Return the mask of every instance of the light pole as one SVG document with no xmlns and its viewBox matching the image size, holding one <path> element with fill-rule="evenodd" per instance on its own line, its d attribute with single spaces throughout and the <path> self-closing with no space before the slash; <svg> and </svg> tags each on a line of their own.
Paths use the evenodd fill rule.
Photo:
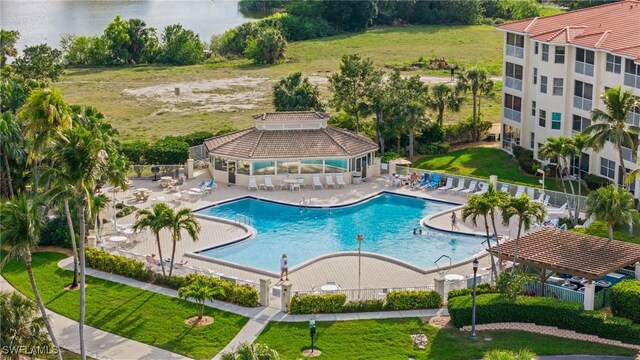
<svg viewBox="0 0 640 360">
<path fill-rule="evenodd" d="M 542 175 L 542 180 L 540 180 L 540 182 L 542 186 L 542 191 L 544 194 L 545 186 L 545 175 L 546 175 L 545 171 L 541 169 L 537 169 L 537 171 L 536 172 Z"/>
<path fill-rule="evenodd" d="M 361 244 L 364 238 L 364 234 L 357 234 L 358 248 L 358 299 L 360 299 L 361 295 Z"/>
<path fill-rule="evenodd" d="M 473 262 L 473 288 L 472 311 L 472 322 L 471 339 L 474 340 L 477 338 L 476 331 L 476 292 L 477 272 L 479 264 L 479 263 L 476 257 Z"/>
<path fill-rule="evenodd" d="M 309 324 L 311 343 L 311 354 L 313 354 L 314 350 L 314 339 L 316 332 L 315 318 L 314 320 L 313 318 L 309 320 Z"/>
</svg>

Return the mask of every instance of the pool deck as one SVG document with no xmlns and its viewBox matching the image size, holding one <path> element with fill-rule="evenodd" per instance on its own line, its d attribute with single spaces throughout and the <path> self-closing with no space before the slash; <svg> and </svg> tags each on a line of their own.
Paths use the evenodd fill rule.
<svg viewBox="0 0 640 360">
<path fill-rule="evenodd" d="M 329 206 L 357 201 L 384 191 L 430 199 L 462 204 L 465 200 L 465 196 L 434 190 L 425 191 L 405 188 L 386 187 L 384 178 L 370 178 L 358 185 L 349 185 L 344 189 L 316 189 L 304 188 L 299 192 L 284 190 L 267 191 L 263 190 L 249 192 L 246 187 L 221 184 L 212 192 L 193 202 L 183 200 L 179 202 L 171 201 L 171 195 L 166 193 L 158 183 L 147 180 L 134 180 L 132 189 L 147 187 L 152 193 L 146 202 L 134 202 L 131 190 L 114 193 L 105 188 L 107 196 L 140 208 L 147 208 L 158 202 L 157 198 L 175 208 L 185 207 L 199 209 L 217 202 L 245 196 L 250 194 L 256 197 L 298 205 L 306 197 L 310 206 Z M 176 246 L 176 259 L 188 260 L 187 266 L 210 271 L 257 283 L 262 279 L 269 279 L 276 285 L 278 278 L 247 268 L 235 267 L 194 258 L 188 254 L 247 236 L 247 229 L 241 225 L 201 219 L 202 230 L 199 241 L 193 242 L 185 232 L 182 239 Z M 316 289 L 330 281 L 337 283 L 344 289 L 356 289 L 358 285 L 358 256 L 354 254 L 346 254 L 339 256 L 330 256 L 290 270 L 289 278 L 293 284 L 294 292 Z M 378 258 L 363 256 L 361 266 L 361 288 L 413 287 L 433 285 L 433 279 L 442 276 L 443 271 L 439 272 L 435 265 L 430 269 L 419 269 Z M 128 237 L 135 239 L 135 246 L 131 245 L 125 250 L 144 256 L 158 253 L 155 237 L 148 231 Z M 428 226 L 451 231 L 450 212 L 429 219 Z M 478 227 L 472 226 L 470 219 L 465 222 L 458 216 L 459 231 L 484 235 L 484 223 L 479 218 Z M 164 231 L 160 234 L 163 258 L 171 257 L 171 242 L 169 233 Z M 447 273 L 468 276 L 473 272 L 469 262 L 450 268 Z M 498 221 L 498 233 L 505 235 L 516 234 L 517 226 L 513 220 L 511 226 L 504 226 Z M 490 266 L 490 259 L 485 253 L 479 255 L 481 273 L 487 273 Z M 189 181 L 182 189 L 194 188 L 198 182 L 211 178 L 205 173 Z M 117 220 L 118 225 L 131 224 L 136 220 L 132 214 Z M 101 238 L 106 239 L 114 235 L 113 225 L 107 224 Z M 110 207 L 100 215 L 105 219 L 112 219 L 114 210 Z M 274 262 L 278 262 L 281 254 L 273 254 Z M 183 269 L 176 272 L 183 273 L 187 270 Z"/>
</svg>

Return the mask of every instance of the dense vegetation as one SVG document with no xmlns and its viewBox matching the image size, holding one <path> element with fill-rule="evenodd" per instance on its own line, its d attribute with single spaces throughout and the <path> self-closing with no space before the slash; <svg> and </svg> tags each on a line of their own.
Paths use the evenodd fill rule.
<svg viewBox="0 0 640 360">
<path fill-rule="evenodd" d="M 640 280 L 626 280 L 614 285 L 611 289 L 611 309 L 614 315 L 624 317 L 630 319 L 634 322 L 640 324 Z"/>
<path fill-rule="evenodd" d="M 348 301 L 346 294 L 324 294 L 294 295 L 291 300 L 289 312 L 293 314 L 336 313 L 381 311 L 385 310 L 390 311 L 422 309 L 435 309 L 440 307 L 442 300 L 439 294 L 434 291 L 394 291 L 387 294 L 385 300 L 379 299 Z"/>
</svg>

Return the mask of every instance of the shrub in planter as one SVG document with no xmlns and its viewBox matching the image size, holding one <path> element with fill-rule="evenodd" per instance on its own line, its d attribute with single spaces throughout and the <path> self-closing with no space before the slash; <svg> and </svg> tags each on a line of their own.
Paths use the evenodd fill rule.
<svg viewBox="0 0 640 360">
<path fill-rule="evenodd" d="M 640 323 L 640 280 L 626 280 L 614 285 L 611 289 L 611 309 L 614 315 L 627 318 L 636 323 Z"/>
<path fill-rule="evenodd" d="M 342 312 L 363 312 L 384 311 L 384 300 L 380 299 L 371 299 L 369 300 L 355 300 L 347 302 L 343 307 Z"/>
<path fill-rule="evenodd" d="M 386 309 L 393 310 L 403 310 L 426 309 L 431 309 L 440 308 L 442 301 L 441 296 L 435 291 L 392 291 L 386 295 Z"/>
<path fill-rule="evenodd" d="M 347 299 L 346 294 L 321 294 L 319 295 L 294 295 L 291 300 L 289 310 L 290 314 L 303 314 L 326 313 L 338 313 L 342 311 Z"/>
<path fill-rule="evenodd" d="M 87 248 L 85 251 L 85 259 L 87 267 L 127 277 L 142 281 L 148 281 L 152 279 L 154 274 L 151 270 L 145 268 L 145 264 L 140 261 L 110 254 L 105 251 L 92 248 Z"/>
<path fill-rule="evenodd" d="M 473 294 L 473 288 L 465 288 L 463 289 L 451 290 L 447 295 L 448 301 L 455 297 L 471 295 Z M 498 288 L 492 287 L 488 283 L 477 284 L 476 293 L 477 295 L 489 293 L 499 293 Z"/>
<path fill-rule="evenodd" d="M 512 153 L 515 159 L 517 160 L 521 159 L 520 158 L 521 151 L 525 149 L 521 146 L 517 145 L 513 146 L 512 147 Z"/>
</svg>

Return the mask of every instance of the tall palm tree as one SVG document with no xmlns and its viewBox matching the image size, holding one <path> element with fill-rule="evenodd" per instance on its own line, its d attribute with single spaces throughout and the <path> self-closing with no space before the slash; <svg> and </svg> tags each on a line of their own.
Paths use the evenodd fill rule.
<svg viewBox="0 0 640 360">
<path fill-rule="evenodd" d="M 494 204 L 490 202 L 488 198 L 481 195 L 472 195 L 467 199 L 467 203 L 462 210 L 462 218 L 464 222 L 469 218 L 471 218 L 472 224 L 477 227 L 477 218 L 482 217 L 484 221 L 484 225 L 486 234 L 486 239 L 488 247 L 490 247 L 490 240 L 489 221 L 488 216 L 492 211 L 494 207 Z M 497 271 L 493 255 L 491 252 L 492 277 L 497 279 Z"/>
<path fill-rule="evenodd" d="M 421 102 L 413 101 L 406 105 L 403 112 L 404 117 L 405 125 L 409 132 L 409 159 L 413 164 L 414 158 L 414 142 L 416 130 L 418 128 L 425 124 L 428 120 L 428 119 L 425 113 L 426 108 Z"/>
<path fill-rule="evenodd" d="M 573 141 L 567 137 L 561 136 L 556 138 L 552 137 L 548 137 L 543 145 L 539 148 L 538 153 L 539 158 L 547 160 L 554 160 L 556 163 L 556 177 L 560 180 L 563 191 L 569 201 L 569 197 L 565 181 L 565 175 L 569 175 L 567 158 L 577 153 L 577 150 Z M 576 196 L 572 181 L 568 181 L 572 195 Z M 569 217 L 573 219 L 572 212 L 572 207 L 569 207 Z"/>
<path fill-rule="evenodd" d="M 624 166 L 623 147 L 630 148 L 635 154 L 640 144 L 640 127 L 625 123 L 628 115 L 638 103 L 631 89 L 622 93 L 621 86 L 617 87 L 608 89 L 602 96 L 604 106 L 606 110 L 596 109 L 592 109 L 592 125 L 583 130 L 584 133 L 592 136 L 587 145 L 597 150 L 602 149 L 607 141 L 611 142 L 618 151 L 619 160 L 619 164 L 622 170 L 620 175 L 623 184 L 626 183 L 626 172 Z"/>
<path fill-rule="evenodd" d="M 440 126 L 443 126 L 443 116 L 445 107 L 454 112 L 459 112 L 463 97 L 459 96 L 457 89 L 445 84 L 438 84 L 431 87 L 427 101 L 427 105 L 433 110 L 438 110 L 438 117 L 437 119 Z"/>
<path fill-rule="evenodd" d="M 573 224 L 577 224 L 579 216 L 580 210 L 580 202 L 583 184 L 581 173 L 582 157 L 583 152 L 590 148 L 589 143 L 589 136 L 581 133 L 576 133 L 571 139 L 572 147 L 575 152 L 574 156 L 578 155 L 578 172 L 577 176 L 578 182 L 578 199 L 575 203 L 575 208 Z"/>
<path fill-rule="evenodd" d="M 166 275 L 162 253 L 162 249 L 159 235 L 162 229 L 169 228 L 171 224 L 173 209 L 165 203 L 158 203 L 150 209 L 141 209 L 136 214 L 136 220 L 132 228 L 137 231 L 143 230 L 148 228 L 156 237 L 156 243 L 158 248 L 158 252 L 161 264 L 163 275 Z"/>
<path fill-rule="evenodd" d="M 26 350 L 27 349 L 50 347 L 51 343 L 42 317 L 37 315 L 39 311 L 35 302 L 15 291 L 9 292 L 0 292 L 0 327 L 3 330 L 0 335 L 0 348 L 5 349 L 15 349 L 21 347 Z M 21 358 L 20 351 L 9 351 L 8 358 L 13 360 L 17 360 Z"/>
<path fill-rule="evenodd" d="M 596 219 L 607 223 L 609 235 L 609 240 L 613 240 L 613 228 L 617 223 L 626 224 L 635 224 L 640 223 L 640 213 L 634 207 L 634 199 L 632 195 L 624 189 L 618 188 L 615 185 L 611 184 L 591 192 L 587 197 L 586 203 L 587 207 L 586 216 L 589 217 L 594 215 Z"/>
<path fill-rule="evenodd" d="M 175 261 L 175 257 L 176 243 L 182 239 L 182 230 L 186 230 L 189 236 L 196 242 L 199 238 L 199 233 L 201 230 L 200 224 L 194 215 L 192 210 L 187 208 L 180 209 L 176 213 L 170 207 L 167 216 L 169 219 L 169 224 L 168 228 L 172 236 L 172 252 L 170 264 L 169 275 L 170 277 L 172 275 L 173 265 Z"/>
<path fill-rule="evenodd" d="M 479 135 L 477 121 L 478 123 L 478 111 L 477 106 L 478 94 L 488 87 L 487 83 L 490 81 L 490 76 L 485 70 L 477 69 L 472 69 L 459 73 L 456 88 L 461 91 L 470 91 L 472 95 L 473 107 L 473 128 L 475 141 L 479 141 Z"/>
<path fill-rule="evenodd" d="M 0 241 L 6 251 L 6 255 L 0 264 L 0 268 L 4 266 L 7 260 L 21 258 L 25 261 L 26 268 L 37 305 L 39 309 L 50 337 L 55 347 L 59 349 L 58 344 L 40 294 L 37 285 L 33 272 L 31 247 L 35 246 L 39 243 L 40 229 L 42 225 L 42 217 L 39 211 L 40 205 L 31 199 L 27 198 L 26 194 L 20 194 L 10 200 L 0 204 L 0 218 L 2 221 L 0 224 Z M 63 360 L 59 351 L 57 355 L 58 360 Z"/>
<path fill-rule="evenodd" d="M 2 160 L 1 173 L 5 173 L 7 178 L 7 184 L 10 198 L 14 196 L 14 192 L 11 174 L 11 170 L 9 161 L 10 159 L 18 162 L 22 162 L 26 156 L 24 139 L 21 135 L 21 128 L 14 115 L 9 112 L 4 112 L 0 117 L 0 151 L 2 154 Z"/>
<path fill-rule="evenodd" d="M 496 216 L 496 209 L 500 209 L 505 204 L 509 202 L 510 194 L 502 191 L 498 191 L 494 185 L 491 182 L 488 186 L 487 192 L 482 195 L 491 206 L 490 210 L 489 215 L 491 221 L 497 249 L 500 250 L 500 245 L 498 237 L 498 233 L 496 224 L 495 220 Z M 498 271 L 502 273 L 502 258 L 500 253 L 498 250 Z"/>
<path fill-rule="evenodd" d="M 533 219 L 539 222 L 544 221 L 546 214 L 546 208 L 541 204 L 530 199 L 527 194 L 523 194 L 519 197 L 510 197 L 509 202 L 503 205 L 502 208 L 503 222 L 507 225 L 513 216 L 518 216 L 518 231 L 514 246 L 514 258 L 512 271 L 515 271 L 517 260 L 518 243 L 521 235 L 522 230 L 529 231 Z"/>
</svg>

